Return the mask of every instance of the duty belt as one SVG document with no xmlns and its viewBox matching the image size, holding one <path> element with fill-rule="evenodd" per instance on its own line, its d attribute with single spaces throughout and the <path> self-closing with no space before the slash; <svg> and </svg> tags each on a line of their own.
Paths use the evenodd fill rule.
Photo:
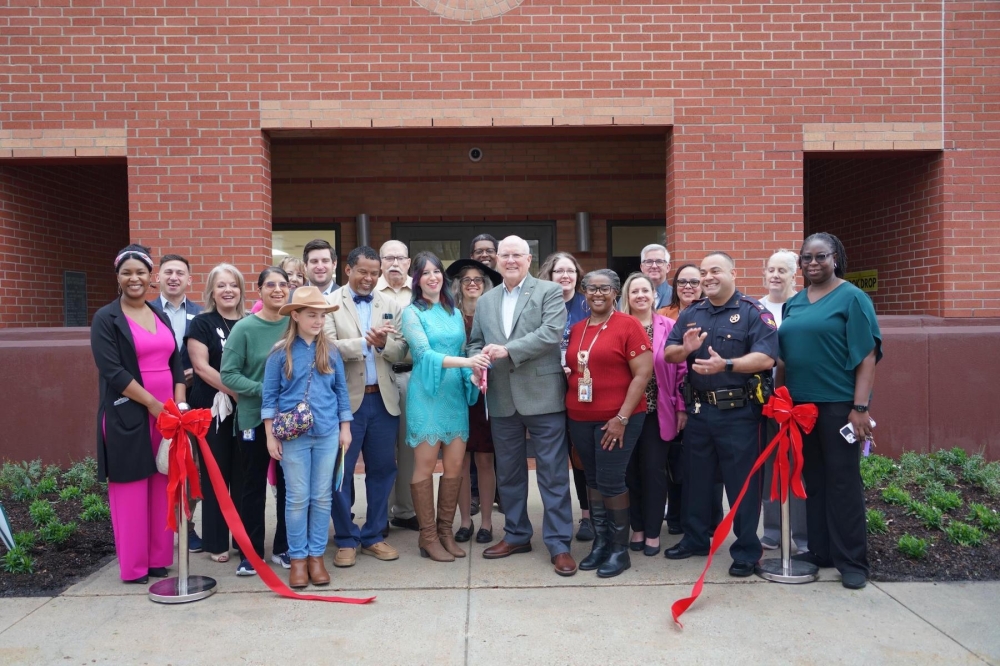
<svg viewBox="0 0 1000 666">
<path fill-rule="evenodd" d="M 411 372 L 413 368 L 413 364 L 399 363 L 393 363 L 392 366 L 392 371 L 397 374 L 402 373 Z"/>
<path fill-rule="evenodd" d="M 738 388 L 718 389 L 711 391 L 704 392 L 700 391 L 695 391 L 696 400 L 706 402 L 721 409 L 728 409 L 742 407 L 746 402 L 748 395 L 745 387 Z"/>
</svg>

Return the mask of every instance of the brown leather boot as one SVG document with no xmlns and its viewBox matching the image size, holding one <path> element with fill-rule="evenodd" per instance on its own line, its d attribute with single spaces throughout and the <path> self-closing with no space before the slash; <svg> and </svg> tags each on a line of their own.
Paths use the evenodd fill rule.
<svg viewBox="0 0 1000 666">
<path fill-rule="evenodd" d="M 442 476 L 439 483 L 438 492 L 437 519 L 437 531 L 442 546 L 452 555 L 457 558 L 466 558 L 466 551 L 458 545 L 454 539 L 453 524 L 463 477 L 446 478 Z"/>
<path fill-rule="evenodd" d="M 331 578 L 325 566 L 324 561 L 322 556 L 309 556 L 307 559 L 308 575 L 313 585 L 326 585 L 330 583 Z"/>
<path fill-rule="evenodd" d="M 413 504 L 420 529 L 419 540 L 419 548 L 421 556 L 440 562 L 453 562 L 455 558 L 443 547 L 438 537 L 434 514 L 433 482 L 430 478 L 410 485 Z"/>
<path fill-rule="evenodd" d="M 296 589 L 305 588 L 309 582 L 309 577 L 307 569 L 307 563 L 305 559 L 292 559 L 289 577 L 289 587 Z"/>
</svg>

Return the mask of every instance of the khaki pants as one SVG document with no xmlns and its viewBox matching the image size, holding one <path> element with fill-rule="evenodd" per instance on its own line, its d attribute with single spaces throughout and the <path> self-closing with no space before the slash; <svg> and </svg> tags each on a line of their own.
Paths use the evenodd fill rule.
<svg viewBox="0 0 1000 666">
<path fill-rule="evenodd" d="M 412 480 L 414 468 L 414 457 L 413 450 L 406 442 L 406 398 L 411 372 L 396 373 L 396 383 L 399 394 L 400 418 L 396 444 L 397 475 L 394 487 L 389 498 L 389 518 L 409 519 L 415 516 L 410 487 Z"/>
</svg>

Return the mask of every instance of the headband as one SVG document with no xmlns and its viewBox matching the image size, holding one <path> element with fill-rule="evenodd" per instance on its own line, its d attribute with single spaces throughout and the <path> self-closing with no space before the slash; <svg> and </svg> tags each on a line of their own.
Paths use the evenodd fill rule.
<svg viewBox="0 0 1000 666">
<path fill-rule="evenodd" d="M 151 259 L 146 253 L 135 250 L 126 250 L 117 256 L 114 262 L 114 266 L 117 271 L 123 261 L 130 258 L 135 258 L 146 264 L 148 269 L 152 270 L 153 266 L 153 263 Z"/>
</svg>

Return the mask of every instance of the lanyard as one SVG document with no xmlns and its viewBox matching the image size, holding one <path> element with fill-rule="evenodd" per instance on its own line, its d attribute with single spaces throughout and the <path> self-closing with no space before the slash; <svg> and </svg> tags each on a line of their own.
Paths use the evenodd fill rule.
<svg viewBox="0 0 1000 666">
<path fill-rule="evenodd" d="M 597 331 L 586 352 L 583 351 L 583 341 L 586 331 L 589 326 L 585 325 L 584 331 L 581 335 L 577 358 L 580 369 L 589 379 L 589 371 L 588 366 L 590 354 L 598 339 L 602 331 L 609 327 L 608 325 L 615 313 L 613 312 L 609 317 Z"/>
</svg>

